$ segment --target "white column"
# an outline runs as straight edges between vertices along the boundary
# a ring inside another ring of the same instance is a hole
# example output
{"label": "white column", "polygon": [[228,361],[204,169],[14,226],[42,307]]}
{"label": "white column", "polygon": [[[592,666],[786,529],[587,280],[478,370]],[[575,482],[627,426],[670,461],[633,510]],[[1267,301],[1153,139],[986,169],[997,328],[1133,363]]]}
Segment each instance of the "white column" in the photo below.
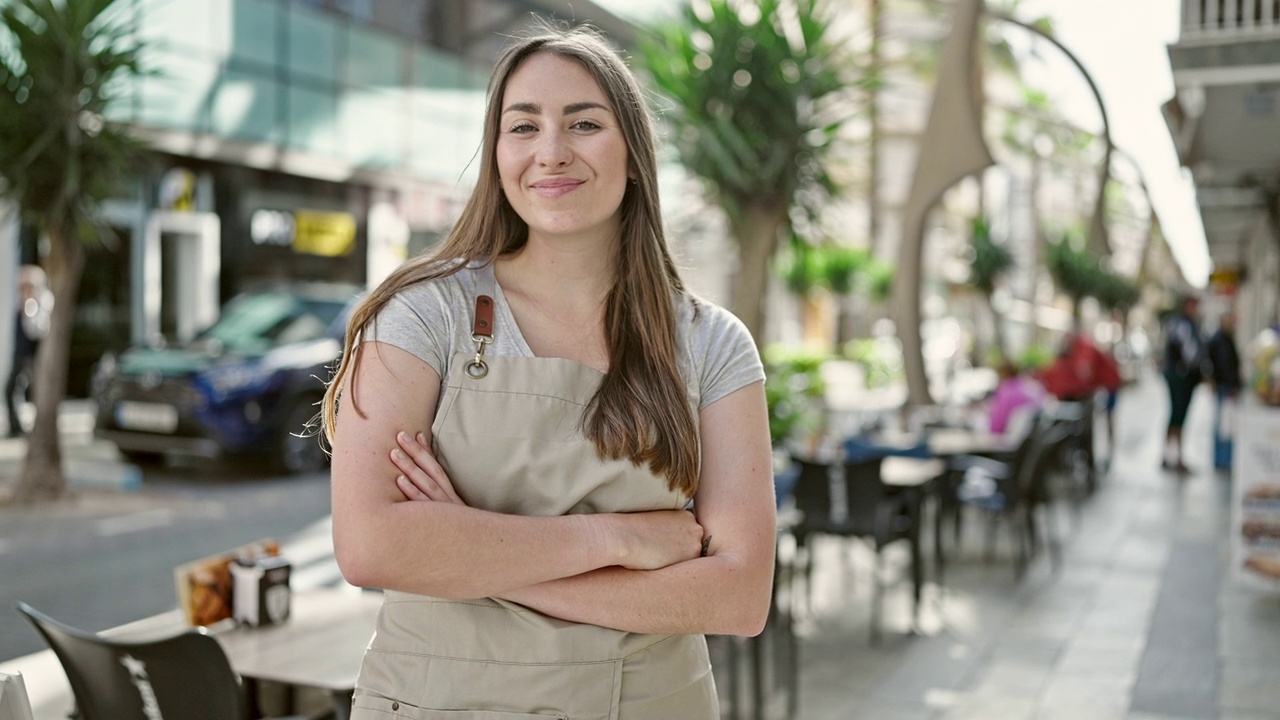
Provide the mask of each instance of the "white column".
{"label": "white column", "polygon": [[1183,16],[1182,29],[1184,34],[1189,30],[1195,32],[1203,29],[1203,22],[1202,7],[1201,3],[1206,0],[1183,0]]}

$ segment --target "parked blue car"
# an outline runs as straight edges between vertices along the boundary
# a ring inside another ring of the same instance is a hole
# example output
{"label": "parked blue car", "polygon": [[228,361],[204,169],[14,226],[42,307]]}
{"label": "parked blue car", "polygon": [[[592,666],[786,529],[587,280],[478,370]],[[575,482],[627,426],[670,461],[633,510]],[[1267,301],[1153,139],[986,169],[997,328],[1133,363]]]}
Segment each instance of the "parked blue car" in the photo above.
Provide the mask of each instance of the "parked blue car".
{"label": "parked blue car", "polygon": [[347,316],[360,291],[352,286],[312,283],[269,288],[241,294],[225,305],[217,321],[189,343],[175,347],[134,347],[116,357],[107,356],[100,362],[93,383],[98,406],[95,435],[115,443],[125,456],[138,462],[154,461],[168,453],[207,457],[254,454],[267,458],[277,471],[292,473],[322,471],[329,457],[317,434],[316,418],[326,383],[340,355]]}

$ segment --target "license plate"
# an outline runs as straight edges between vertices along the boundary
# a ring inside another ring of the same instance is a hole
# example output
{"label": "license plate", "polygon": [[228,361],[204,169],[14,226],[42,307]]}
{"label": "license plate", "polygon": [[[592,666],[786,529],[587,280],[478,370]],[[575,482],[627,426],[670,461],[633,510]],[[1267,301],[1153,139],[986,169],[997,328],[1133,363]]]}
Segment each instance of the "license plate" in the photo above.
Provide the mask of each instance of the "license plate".
{"label": "license plate", "polygon": [[144,403],[125,401],[117,404],[115,411],[117,424],[121,427],[127,429],[161,433],[172,433],[177,429],[179,417],[177,409],[171,405],[155,403]]}

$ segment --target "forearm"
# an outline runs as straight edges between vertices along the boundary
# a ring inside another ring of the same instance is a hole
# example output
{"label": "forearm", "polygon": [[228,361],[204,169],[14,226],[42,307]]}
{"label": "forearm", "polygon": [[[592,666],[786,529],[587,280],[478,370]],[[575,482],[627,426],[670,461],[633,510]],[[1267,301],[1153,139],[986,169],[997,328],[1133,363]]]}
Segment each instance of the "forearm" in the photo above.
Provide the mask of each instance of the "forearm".
{"label": "forearm", "polygon": [[503,598],[560,619],[640,633],[704,633],[754,636],[762,631],[771,599],[772,563],[753,563],[743,558],[723,554],[718,556],[696,559],[651,571],[635,571],[612,567],[525,587],[502,594]]}
{"label": "forearm", "polygon": [[472,598],[498,595],[511,589],[588,572],[620,561],[605,529],[609,516],[527,517],[495,513],[446,503],[396,502],[359,512],[334,510],[334,551],[343,574],[351,584],[451,598]]}

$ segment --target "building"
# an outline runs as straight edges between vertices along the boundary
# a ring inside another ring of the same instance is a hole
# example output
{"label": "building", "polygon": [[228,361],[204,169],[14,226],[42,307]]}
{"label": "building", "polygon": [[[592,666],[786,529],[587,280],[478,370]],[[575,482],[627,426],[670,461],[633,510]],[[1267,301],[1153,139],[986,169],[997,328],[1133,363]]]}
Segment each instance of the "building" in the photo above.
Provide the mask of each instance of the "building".
{"label": "building", "polygon": [[[115,247],[94,249],[86,266],[78,305],[68,390],[72,396],[86,393],[92,366],[103,352],[139,342],[187,340],[214,319],[222,302],[254,284],[290,280],[328,280],[363,285],[375,283],[409,255],[432,245],[455,216],[475,177],[488,73],[505,38],[525,30],[533,13],[548,19],[588,20],[620,42],[630,41],[632,27],[590,2],[570,0],[120,0],[145,47],[144,66],[153,72],[131,80],[110,119],[124,123],[156,150],[155,162],[103,210],[116,235]],[[0,277],[11,278],[17,263],[36,261],[37,238],[27,232],[0,266]],[[18,234],[15,219],[1,233]]]}
{"label": "building", "polygon": [[1168,49],[1177,94],[1162,108],[1182,164],[1191,170],[1212,264],[1211,285],[1223,295],[1234,296],[1239,315],[1238,335],[1242,339],[1254,337],[1261,328],[1280,322],[1280,6],[1270,0],[1183,0],[1180,36]]}

